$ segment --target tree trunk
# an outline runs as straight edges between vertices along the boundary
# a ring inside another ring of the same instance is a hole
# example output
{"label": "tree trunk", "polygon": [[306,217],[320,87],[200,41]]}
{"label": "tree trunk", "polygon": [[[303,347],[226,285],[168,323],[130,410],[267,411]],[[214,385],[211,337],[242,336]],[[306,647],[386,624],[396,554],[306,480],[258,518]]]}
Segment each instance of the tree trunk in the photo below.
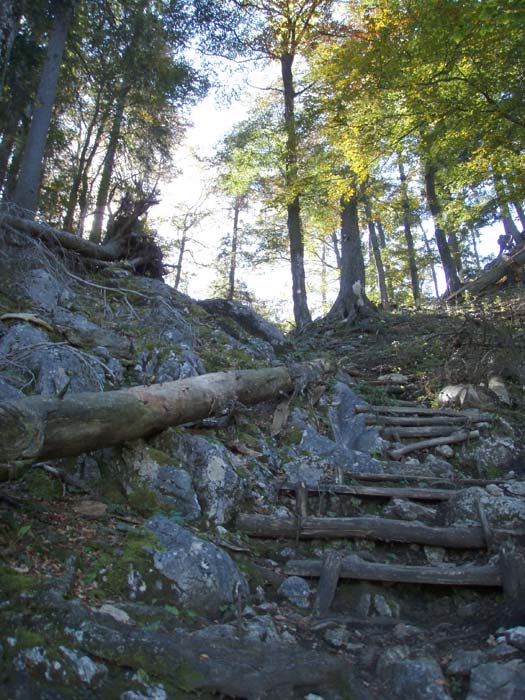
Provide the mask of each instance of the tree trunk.
{"label": "tree trunk", "polygon": [[116,105],[106,153],[104,159],[97,197],[92,229],[90,235],[90,240],[95,243],[100,243],[102,237],[102,233],[108,198],[115,160],[117,148],[119,144],[121,131],[126,104],[127,90],[122,89]]}
{"label": "tree trunk", "polygon": [[181,279],[183,261],[187,239],[187,229],[183,229],[180,244],[179,251],[176,268],[176,272],[174,284],[174,289],[178,291]]}
{"label": "tree trunk", "polygon": [[[412,292],[414,303],[417,307],[420,301],[419,277],[418,273],[414,242],[411,226],[410,205],[408,194],[407,179],[402,162],[399,159],[398,165],[401,187],[401,202],[403,214],[403,225],[408,258]],[[432,273],[435,274],[433,266]],[[438,295],[436,290],[436,297]]]}
{"label": "tree trunk", "polygon": [[332,317],[341,317],[347,319],[351,322],[357,315],[362,314],[368,303],[365,294],[365,269],[359,229],[356,194],[349,198],[342,198],[341,203],[341,270],[339,291],[338,296],[327,316]]}
{"label": "tree trunk", "polygon": [[498,204],[501,214],[501,218],[504,230],[504,234],[509,242],[512,242],[513,245],[519,245],[522,241],[523,237],[518,230],[511,215],[505,184],[502,176],[498,173],[494,173],[493,178]]}
{"label": "tree trunk", "polygon": [[378,236],[376,231],[375,224],[372,217],[372,213],[369,199],[365,194],[363,198],[369,233],[370,246],[372,250],[376,269],[381,302],[382,308],[386,311],[389,307],[389,299],[387,290],[385,273]]}
{"label": "tree trunk", "polygon": [[442,207],[436,192],[436,182],[435,178],[437,170],[436,166],[430,163],[426,163],[425,168],[425,183],[427,204],[434,221],[435,233],[436,242],[443,267],[447,284],[447,289],[449,293],[456,291],[461,285],[456,265],[453,259],[447,239],[442,227]]}
{"label": "tree trunk", "polygon": [[152,435],[169,427],[195,421],[223,411],[236,402],[251,405],[292,391],[294,384],[291,372],[285,366],[269,369],[236,371],[203,375],[183,380],[116,391],[73,395],[60,399],[47,396],[34,396],[0,403],[0,417],[2,425],[0,436],[0,463],[8,464],[18,460],[37,460],[51,457],[68,456]]}
{"label": "tree trunk", "polygon": [[429,257],[429,261],[431,272],[435,293],[436,298],[440,297],[439,296],[439,288],[435,266],[434,261],[434,252],[431,247],[428,238],[424,229],[420,222],[420,229],[422,233],[425,246],[427,253]]}
{"label": "tree trunk", "polygon": [[295,323],[299,330],[312,321],[308,307],[304,263],[304,246],[300,208],[300,198],[297,192],[298,149],[297,140],[295,110],[295,93],[292,68],[294,55],[290,53],[284,53],[280,58],[282,79],[284,95],[284,113],[286,137],[286,168],[285,173],[287,193],[287,225],[289,241],[292,279],[292,291]]}
{"label": "tree trunk", "polygon": [[[68,200],[67,210],[64,217],[63,228],[67,231],[73,231],[74,218],[75,212],[79,199],[79,193],[82,185],[84,173],[88,171],[92,162],[101,140],[106,119],[100,118],[100,107],[101,91],[99,90],[92,118],[88,127],[82,148],[79,156],[77,169],[73,181]],[[98,123],[98,126],[93,145],[91,141],[93,131]]]}
{"label": "tree trunk", "polygon": [[18,131],[20,116],[16,110],[11,109],[8,114],[5,126],[2,135],[2,140],[0,146],[0,190],[3,186],[7,175],[9,161],[14,148]]}
{"label": "tree trunk", "polygon": [[513,206],[515,209],[519,219],[522,228],[522,232],[525,232],[525,212],[521,204],[517,202],[512,202]]}
{"label": "tree trunk", "polygon": [[4,85],[12,47],[17,34],[20,20],[23,10],[24,3],[23,0],[3,0],[0,4],[0,98],[2,97]]}
{"label": "tree trunk", "polygon": [[48,45],[46,59],[44,64],[36,97],[35,106],[27,139],[25,144],[20,171],[15,191],[14,202],[21,208],[27,210],[34,218],[34,213],[38,207],[40,182],[43,170],[43,163],[45,147],[56,94],[57,83],[64,49],[75,4],[71,1],[58,4]]}
{"label": "tree trunk", "polygon": [[236,197],[234,205],[234,215],[229,264],[228,289],[228,299],[232,301],[235,295],[236,272],[237,264],[238,233],[239,223],[239,217],[241,205],[240,199]]}

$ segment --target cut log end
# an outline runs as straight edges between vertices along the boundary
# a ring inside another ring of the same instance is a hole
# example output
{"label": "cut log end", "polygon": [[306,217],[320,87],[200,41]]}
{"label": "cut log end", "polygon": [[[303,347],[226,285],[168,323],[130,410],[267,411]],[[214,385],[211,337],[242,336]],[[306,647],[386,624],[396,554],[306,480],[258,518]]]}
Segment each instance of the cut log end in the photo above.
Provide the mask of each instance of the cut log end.
{"label": "cut log end", "polygon": [[29,460],[38,456],[44,441],[44,425],[40,416],[26,407],[21,407],[13,402],[4,402],[0,407],[0,453],[5,464],[15,460]]}

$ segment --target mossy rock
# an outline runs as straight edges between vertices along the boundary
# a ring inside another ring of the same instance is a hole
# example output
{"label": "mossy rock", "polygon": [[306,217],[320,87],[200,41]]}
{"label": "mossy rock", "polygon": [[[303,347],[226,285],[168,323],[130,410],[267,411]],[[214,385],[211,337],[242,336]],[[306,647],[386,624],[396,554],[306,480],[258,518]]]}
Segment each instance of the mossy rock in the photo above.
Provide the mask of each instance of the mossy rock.
{"label": "mossy rock", "polygon": [[133,511],[144,517],[148,517],[161,510],[161,508],[157,494],[152,490],[143,486],[136,489],[128,495],[128,505]]}
{"label": "mossy rock", "polygon": [[31,497],[43,500],[52,500],[61,496],[62,490],[60,483],[56,478],[52,477],[40,470],[33,469],[27,473],[24,479],[27,491]]}

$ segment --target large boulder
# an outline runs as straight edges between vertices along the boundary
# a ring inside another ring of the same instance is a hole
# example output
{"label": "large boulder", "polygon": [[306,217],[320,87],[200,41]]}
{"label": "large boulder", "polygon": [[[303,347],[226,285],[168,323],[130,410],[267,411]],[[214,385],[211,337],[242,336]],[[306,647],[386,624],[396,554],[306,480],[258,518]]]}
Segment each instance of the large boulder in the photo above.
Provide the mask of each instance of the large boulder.
{"label": "large boulder", "polygon": [[515,527],[518,523],[521,528],[525,523],[525,502],[523,498],[504,495],[492,495],[485,489],[478,487],[472,487],[454,493],[450,499],[439,506],[439,514],[445,525],[464,524],[472,524],[479,525],[480,520],[478,502],[481,504],[489,522],[494,528],[503,527]]}
{"label": "large boulder", "polygon": [[394,647],[385,652],[378,663],[378,673],[387,691],[389,700],[452,700],[446,689],[446,684],[440,667],[435,659],[427,657],[421,657],[413,659],[406,657],[404,649]]}
{"label": "large boulder", "polygon": [[478,666],[472,670],[470,686],[466,700],[519,700],[525,697],[525,661],[516,659],[503,663],[489,663]]}
{"label": "large boulder", "polygon": [[218,525],[222,525],[232,519],[244,494],[244,485],[236,470],[241,466],[237,457],[220,443],[179,429],[166,431],[154,440],[154,445],[171,456],[176,462],[177,466],[189,473],[204,515],[211,521]]}
{"label": "large boulder", "polygon": [[20,323],[11,327],[0,340],[0,359],[16,360],[18,368],[23,367],[29,384],[33,384],[35,393],[40,394],[56,394],[69,382],[67,391],[71,393],[102,390],[106,379],[106,374],[103,364],[93,356],[65,345],[54,343],[46,332],[27,323]]}
{"label": "large boulder", "polygon": [[236,565],[228,554],[213,544],[201,539],[163,515],[155,515],[146,522],[147,527],[154,533],[163,549],[154,551],[153,560],[155,569],[169,581],[175,604],[181,604],[200,613],[216,614],[222,606],[234,603],[238,597],[248,593],[248,584]]}

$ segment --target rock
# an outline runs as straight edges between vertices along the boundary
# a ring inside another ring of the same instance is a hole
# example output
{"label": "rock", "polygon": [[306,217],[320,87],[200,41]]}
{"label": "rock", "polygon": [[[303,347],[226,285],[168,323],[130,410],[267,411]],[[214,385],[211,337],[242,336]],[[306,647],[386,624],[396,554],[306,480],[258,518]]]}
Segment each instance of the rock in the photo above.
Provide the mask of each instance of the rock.
{"label": "rock", "polygon": [[76,350],[67,346],[55,344],[51,342],[47,333],[26,323],[13,325],[9,330],[0,340],[0,357],[10,358],[16,356],[19,363],[22,359],[24,368],[34,383],[35,394],[57,394],[57,384],[62,382],[64,374],[71,379],[68,389],[69,393],[89,391],[99,391],[104,387],[105,373],[101,363],[86,353],[81,354]]}
{"label": "rock", "polygon": [[153,486],[155,491],[159,494],[159,500],[163,503],[170,506],[182,515],[186,520],[191,521],[199,519],[202,513],[189,473],[183,469],[169,466],[165,466],[160,468]]}
{"label": "rock", "polygon": [[331,646],[337,649],[342,648],[346,646],[349,640],[349,632],[345,627],[339,626],[334,628],[326,630],[324,636],[325,641]]}
{"label": "rock", "polygon": [[521,626],[506,630],[505,635],[507,642],[518,649],[525,651],[525,627]]}
{"label": "rock", "polygon": [[23,392],[18,389],[0,377],[0,400],[7,400],[16,399],[20,398],[24,396]]}
{"label": "rock", "polygon": [[378,377],[378,381],[381,381],[394,384],[398,384],[400,385],[405,384],[409,382],[409,378],[405,375],[400,373],[390,373],[388,374],[381,375]]}
{"label": "rock", "polygon": [[335,442],[340,447],[346,450],[368,453],[373,450],[382,450],[384,442],[379,435],[379,426],[367,426],[365,414],[356,412],[356,406],[364,403],[363,399],[355,392],[343,383],[338,382],[335,387],[335,394],[328,415]]}
{"label": "rock", "polygon": [[124,624],[132,624],[133,622],[127,612],[109,603],[105,603],[98,608],[98,612],[108,615],[118,622]]}
{"label": "rock", "polygon": [[480,650],[473,651],[455,650],[452,654],[449,662],[447,666],[447,674],[465,677],[470,676],[472,669],[475,668],[483,663],[485,659],[485,655]]}
{"label": "rock", "polygon": [[446,684],[439,665],[434,658],[420,657],[415,659],[403,658],[394,658],[386,653],[381,658],[378,664],[378,672],[390,700],[452,700],[445,688]]}
{"label": "rock", "polygon": [[373,608],[375,612],[378,616],[383,617],[395,618],[399,617],[400,612],[400,608],[397,602],[392,600],[388,601],[386,599],[383,595],[377,594],[373,596]]}
{"label": "rock", "polygon": [[512,481],[505,484],[505,491],[515,496],[525,497],[525,482],[521,481]]}
{"label": "rock", "polygon": [[89,656],[80,654],[80,653],[61,645],[59,648],[64,657],[66,657],[74,671],[76,678],[81,682],[87,685],[94,687],[101,685],[106,678],[108,673],[108,668],[103,664],[94,662]]}
{"label": "rock", "polygon": [[195,491],[199,494],[199,503],[204,515],[216,525],[224,525],[234,516],[243,497],[245,487],[235,469],[240,467],[240,460],[221,444],[179,429],[166,431],[157,438],[153,444],[177,460],[179,466],[190,474]]}
{"label": "rock", "polygon": [[307,581],[299,576],[290,576],[281,584],[278,590],[278,594],[297,607],[304,609],[308,609],[310,605],[311,590]]}
{"label": "rock", "polygon": [[282,346],[286,343],[286,338],[278,328],[267,321],[248,306],[236,301],[232,301],[224,299],[208,299],[197,302],[210,313],[215,315],[217,314],[228,316],[233,319],[247,332],[266,341],[272,345],[277,347]]}
{"label": "rock", "polygon": [[408,521],[414,521],[419,520],[426,521],[430,521],[434,519],[436,512],[434,508],[417,503],[406,499],[398,498],[393,498],[390,502],[384,509],[384,513],[386,517]]}
{"label": "rock", "polygon": [[454,449],[449,445],[438,445],[435,449],[436,453],[441,457],[445,459],[449,459],[454,457]]}
{"label": "rock", "polygon": [[489,663],[478,666],[472,670],[469,690],[466,700],[503,700],[518,700],[525,697],[525,662],[517,659],[502,663]]}
{"label": "rock", "polygon": [[93,348],[99,346],[105,348],[106,352],[124,358],[129,358],[131,355],[131,345],[128,339],[113,331],[105,329],[89,320],[84,316],[72,313],[63,309],[59,309],[55,313],[53,317],[54,324],[72,345],[82,348]]}
{"label": "rock", "polygon": [[496,402],[493,395],[481,387],[475,387],[470,384],[460,384],[458,385],[449,385],[443,388],[438,395],[437,400],[439,406],[444,407],[474,408],[485,409],[495,408]]}
{"label": "rock", "polygon": [[504,495],[504,490],[495,484],[490,484],[485,487],[486,492],[491,496],[494,497],[499,497]]}
{"label": "rock", "polygon": [[243,576],[229,555],[218,547],[195,536],[163,515],[155,515],[146,522],[146,526],[158,537],[159,543],[165,548],[154,552],[153,561],[156,570],[169,580],[171,589],[175,602],[203,613],[215,613],[224,605],[235,603],[239,595],[247,595],[248,586]]}
{"label": "rock", "polygon": [[447,551],[444,547],[434,546],[424,546],[423,548],[425,556],[427,560],[430,564],[438,565],[442,564],[446,557]]}
{"label": "rock", "polygon": [[441,504],[438,509],[445,525],[461,524],[472,524],[479,525],[478,500],[482,503],[485,513],[490,524],[495,528],[512,527],[515,520],[525,523],[525,501],[517,497],[507,496],[491,497],[483,488],[473,487],[456,492],[448,501]]}
{"label": "rock", "polygon": [[509,392],[502,377],[498,375],[491,375],[489,378],[488,385],[489,389],[496,395],[500,403],[502,403],[508,406],[512,406],[512,403]]}
{"label": "rock", "polygon": [[49,311],[54,311],[59,304],[66,304],[70,303],[74,296],[70,290],[65,287],[63,281],[59,281],[45,269],[41,268],[28,271],[24,276],[23,285],[23,293],[33,304],[36,308],[40,308]]}
{"label": "rock", "polygon": [[485,470],[492,470],[505,471],[514,463],[520,452],[520,450],[512,439],[508,437],[496,436],[491,436],[487,437],[482,437],[478,440],[474,441],[470,444],[465,443],[460,448],[460,458],[466,466],[474,467],[481,473]]}

